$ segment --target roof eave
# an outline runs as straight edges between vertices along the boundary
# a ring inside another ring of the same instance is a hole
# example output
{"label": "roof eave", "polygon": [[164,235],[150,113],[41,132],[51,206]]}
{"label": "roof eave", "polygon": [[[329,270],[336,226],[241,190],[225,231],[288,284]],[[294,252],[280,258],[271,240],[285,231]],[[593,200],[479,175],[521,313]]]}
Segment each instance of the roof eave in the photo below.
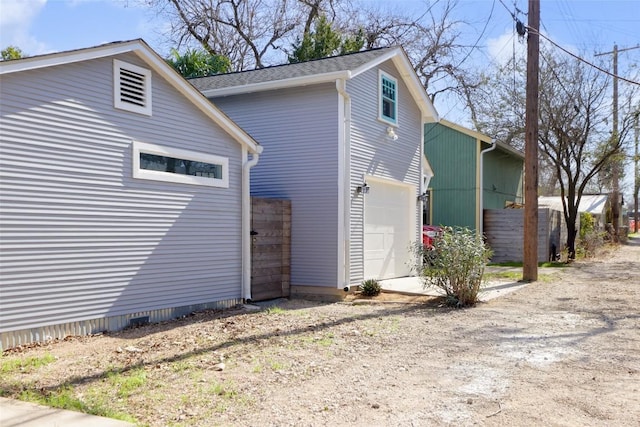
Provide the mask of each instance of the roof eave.
{"label": "roof eave", "polygon": [[216,89],[210,89],[201,91],[206,97],[217,97],[244,94],[248,93],[272,90],[310,85],[322,83],[332,82],[338,79],[347,79],[351,78],[349,70],[342,70],[340,71],[290,78],[286,79],[276,80],[251,84],[234,86]]}
{"label": "roof eave", "polygon": [[419,107],[422,113],[423,119],[426,123],[433,122],[438,122],[440,118],[433,104],[427,95],[426,91],[414,70],[408,58],[400,48],[397,48],[397,53],[392,59],[397,68],[400,70],[401,74],[407,85],[415,101]]}
{"label": "roof eave", "polygon": [[391,60],[399,71],[417,105],[418,105],[421,111],[423,120],[428,123],[431,122],[438,122],[440,119],[438,114],[427,94],[424,88],[408,58],[401,47],[396,47],[351,71],[352,78],[365,71],[386,61]]}
{"label": "roof eave", "polygon": [[522,152],[511,146],[502,142],[500,142],[496,141],[497,146],[504,151],[522,160],[524,160],[525,156]]}
{"label": "roof eave", "polygon": [[165,60],[149,47],[145,44],[145,49],[136,50],[135,53],[148,63],[159,74],[167,80],[180,92],[204,113],[240,143],[246,145],[251,153],[261,153],[263,149],[255,140],[234,122],[213,104],[200,92],[171,67],[166,64]]}
{"label": "roof eave", "polygon": [[144,42],[140,39],[130,41],[113,43],[95,47],[42,55],[15,60],[5,61],[0,61],[0,74],[6,74],[60,65],[73,63],[91,59],[112,56],[129,52],[142,47]]}
{"label": "roof eave", "polygon": [[442,125],[450,128],[469,136],[487,143],[492,143],[492,138],[486,135],[455,123],[445,119],[441,119],[440,122]]}

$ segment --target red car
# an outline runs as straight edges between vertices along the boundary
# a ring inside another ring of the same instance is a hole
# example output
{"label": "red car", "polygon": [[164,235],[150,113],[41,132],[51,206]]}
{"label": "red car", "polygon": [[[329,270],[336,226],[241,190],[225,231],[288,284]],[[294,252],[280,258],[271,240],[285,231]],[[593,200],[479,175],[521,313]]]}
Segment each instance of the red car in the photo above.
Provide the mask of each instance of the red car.
{"label": "red car", "polygon": [[438,226],[428,225],[423,225],[422,236],[422,242],[425,247],[432,249],[433,247],[433,242],[435,238],[439,236],[442,232],[442,228]]}

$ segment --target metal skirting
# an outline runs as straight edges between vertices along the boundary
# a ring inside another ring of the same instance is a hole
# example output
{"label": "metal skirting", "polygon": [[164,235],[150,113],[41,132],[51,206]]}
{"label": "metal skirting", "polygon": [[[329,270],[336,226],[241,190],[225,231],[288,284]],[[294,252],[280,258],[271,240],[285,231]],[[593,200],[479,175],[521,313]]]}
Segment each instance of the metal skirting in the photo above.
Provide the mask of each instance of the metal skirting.
{"label": "metal skirting", "polygon": [[243,303],[241,299],[228,300],[170,308],[132,313],[124,315],[113,316],[39,327],[13,331],[0,332],[0,352],[18,346],[41,342],[45,342],[57,339],[63,339],[68,336],[75,336],[90,335],[110,331],[118,331],[139,323],[139,318],[148,318],[148,323],[156,323],[178,318],[198,311],[216,309],[227,309]]}

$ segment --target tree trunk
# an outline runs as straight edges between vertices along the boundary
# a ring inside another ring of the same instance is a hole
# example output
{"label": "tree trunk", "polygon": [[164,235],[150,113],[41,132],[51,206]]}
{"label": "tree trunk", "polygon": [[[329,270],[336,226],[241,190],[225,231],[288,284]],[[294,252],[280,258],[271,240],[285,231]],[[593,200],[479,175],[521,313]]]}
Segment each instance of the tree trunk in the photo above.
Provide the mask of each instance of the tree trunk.
{"label": "tree trunk", "polygon": [[575,250],[577,231],[575,221],[571,222],[567,222],[567,240],[568,258],[572,260],[576,259],[576,248]]}

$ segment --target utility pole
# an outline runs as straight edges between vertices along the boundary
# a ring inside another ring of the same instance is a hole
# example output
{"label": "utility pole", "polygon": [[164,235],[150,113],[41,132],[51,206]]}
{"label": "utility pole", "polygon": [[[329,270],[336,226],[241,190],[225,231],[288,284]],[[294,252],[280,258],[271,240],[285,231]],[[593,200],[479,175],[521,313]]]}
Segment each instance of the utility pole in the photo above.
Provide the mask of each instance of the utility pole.
{"label": "utility pole", "polygon": [[[614,156],[612,160],[612,203],[611,207],[612,217],[612,223],[614,232],[613,241],[619,243],[620,209],[620,197],[619,184],[621,163],[620,156]],[[612,143],[616,145],[620,145],[618,126],[618,62],[618,53],[621,52],[640,48],[640,45],[633,47],[619,49],[616,43],[611,52],[605,52],[594,55],[599,56],[613,54],[613,112]]]}
{"label": "utility pole", "polygon": [[538,93],[539,83],[539,38],[540,0],[529,0],[528,9],[527,75],[526,92],[525,145],[525,193],[523,263],[523,280],[532,282],[538,280],[538,259],[537,255],[538,241],[538,151],[539,109]]}
{"label": "utility pole", "polygon": [[640,129],[640,111],[635,114],[635,145],[634,168],[634,213],[634,232],[637,233],[640,227],[639,222],[640,215],[638,211],[639,205],[639,201],[638,201],[640,189],[640,169],[639,165],[640,157],[639,149]]}

